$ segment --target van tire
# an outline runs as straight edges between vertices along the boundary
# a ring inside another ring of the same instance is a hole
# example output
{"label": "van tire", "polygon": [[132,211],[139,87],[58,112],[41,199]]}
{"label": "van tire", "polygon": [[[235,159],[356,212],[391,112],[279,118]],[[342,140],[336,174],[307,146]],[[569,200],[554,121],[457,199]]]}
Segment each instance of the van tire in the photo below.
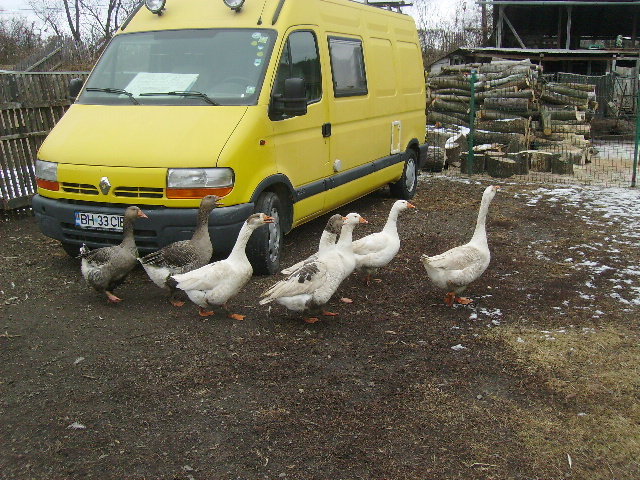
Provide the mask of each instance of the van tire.
{"label": "van tire", "polygon": [[80,252],[80,246],[78,245],[65,242],[62,242],[61,245],[66,254],[70,256],[70,257],[77,258]]}
{"label": "van tire", "polygon": [[268,224],[255,230],[252,234],[247,245],[246,251],[250,262],[256,275],[271,275],[277,273],[280,269],[280,262],[283,245],[283,230],[282,223],[284,219],[284,210],[281,199],[276,193],[270,192],[264,192],[258,198],[255,204],[254,212],[257,213],[261,212],[274,218],[274,223]]}
{"label": "van tire", "polygon": [[399,199],[409,200],[413,198],[417,190],[418,170],[418,164],[416,152],[412,149],[406,151],[406,159],[403,172],[401,177],[397,182],[389,184],[391,193],[393,196]]}

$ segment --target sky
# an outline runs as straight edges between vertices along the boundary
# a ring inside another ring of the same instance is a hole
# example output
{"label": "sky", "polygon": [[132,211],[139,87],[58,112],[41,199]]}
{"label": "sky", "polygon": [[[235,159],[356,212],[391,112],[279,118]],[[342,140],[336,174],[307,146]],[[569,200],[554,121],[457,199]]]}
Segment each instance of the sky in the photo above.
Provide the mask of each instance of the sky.
{"label": "sky", "polygon": [[[0,19],[6,19],[15,16],[23,16],[30,22],[34,22],[38,25],[42,24],[33,13],[31,8],[28,3],[28,0],[0,0],[0,8],[5,11],[0,12]],[[433,15],[443,19],[453,18],[454,14],[454,5],[456,0],[437,0]],[[409,15],[415,15],[415,10],[409,7],[406,7],[402,10]],[[410,0],[407,2],[411,4]]]}

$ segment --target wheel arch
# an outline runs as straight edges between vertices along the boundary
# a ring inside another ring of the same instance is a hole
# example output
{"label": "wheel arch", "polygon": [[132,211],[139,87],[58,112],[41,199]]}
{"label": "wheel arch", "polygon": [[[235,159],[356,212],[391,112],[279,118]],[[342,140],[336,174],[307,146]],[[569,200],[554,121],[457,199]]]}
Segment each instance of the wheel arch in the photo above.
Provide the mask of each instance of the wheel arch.
{"label": "wheel arch", "polygon": [[251,198],[251,202],[256,203],[261,194],[268,192],[272,192],[276,194],[281,198],[285,216],[282,226],[285,233],[291,230],[293,223],[293,210],[296,199],[295,190],[291,182],[285,174],[276,174],[268,177],[261,181],[256,188]]}

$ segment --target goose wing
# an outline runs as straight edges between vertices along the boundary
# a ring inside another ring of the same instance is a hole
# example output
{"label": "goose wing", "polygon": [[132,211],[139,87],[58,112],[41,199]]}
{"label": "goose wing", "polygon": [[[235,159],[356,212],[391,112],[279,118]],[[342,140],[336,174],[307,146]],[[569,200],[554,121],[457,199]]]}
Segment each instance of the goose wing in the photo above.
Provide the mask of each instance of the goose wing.
{"label": "goose wing", "polygon": [[186,273],[174,275],[171,277],[177,282],[176,287],[184,291],[195,290],[211,290],[228,279],[234,272],[232,267],[226,260],[212,263]]}
{"label": "goose wing", "polygon": [[364,237],[352,243],[354,254],[362,256],[378,252],[389,246],[390,241],[389,237],[382,232],[378,232]]}
{"label": "goose wing", "polygon": [[197,265],[198,260],[198,256],[196,251],[188,240],[184,240],[170,244],[155,252],[151,253],[140,259],[140,262],[144,265],[160,268],[166,268],[175,271],[187,271],[191,269],[190,267]]}
{"label": "goose wing", "polygon": [[323,262],[316,260],[304,264],[299,268],[291,273],[288,277],[278,282],[262,294],[263,299],[260,303],[262,304],[267,303],[277,298],[307,294],[311,294],[323,285],[327,277],[328,268]]}

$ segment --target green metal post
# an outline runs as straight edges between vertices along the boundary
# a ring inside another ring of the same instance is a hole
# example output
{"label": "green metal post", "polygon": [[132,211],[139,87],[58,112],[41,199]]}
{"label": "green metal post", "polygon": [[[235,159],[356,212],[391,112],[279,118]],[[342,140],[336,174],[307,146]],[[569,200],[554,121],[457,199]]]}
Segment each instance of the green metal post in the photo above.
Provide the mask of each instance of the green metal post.
{"label": "green metal post", "polygon": [[472,175],[474,171],[474,134],[475,126],[474,128],[475,120],[475,96],[476,70],[472,69],[470,78],[471,84],[470,118],[470,125],[468,158],[468,170],[470,175]]}
{"label": "green metal post", "polygon": [[638,159],[640,140],[640,88],[638,88],[638,94],[636,116],[636,123],[635,142],[634,157],[633,170],[631,182],[631,187],[636,187],[636,179],[638,163]]}

